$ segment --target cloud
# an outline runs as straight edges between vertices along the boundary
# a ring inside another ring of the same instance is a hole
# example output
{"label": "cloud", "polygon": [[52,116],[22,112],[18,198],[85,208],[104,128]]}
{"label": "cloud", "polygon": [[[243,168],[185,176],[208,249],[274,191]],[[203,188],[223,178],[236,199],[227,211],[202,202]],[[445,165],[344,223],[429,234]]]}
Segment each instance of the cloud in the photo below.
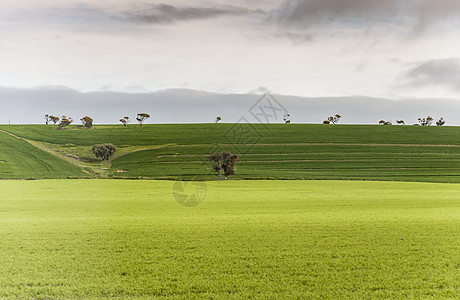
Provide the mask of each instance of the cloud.
{"label": "cloud", "polygon": [[298,45],[302,44],[306,42],[312,42],[314,39],[314,35],[310,33],[299,32],[287,31],[283,31],[281,32],[276,32],[275,31],[274,36],[278,38],[286,38],[290,40],[294,45]]}
{"label": "cloud", "polygon": [[420,88],[432,86],[444,87],[456,91],[460,91],[460,59],[450,58],[448,59],[443,59],[431,60],[418,63],[412,66],[403,73],[401,77],[404,87],[416,88]]}
{"label": "cloud", "polygon": [[226,16],[243,16],[251,14],[260,14],[264,13],[262,10],[228,5],[202,6],[171,5],[169,4],[129,4],[114,6],[110,6],[103,3],[70,3],[66,4],[45,5],[40,7],[23,7],[6,12],[0,12],[1,21],[19,24],[23,25],[26,21],[37,26],[67,26],[70,28],[91,28],[96,25],[98,29],[112,28],[118,25],[126,25],[126,23],[139,24],[172,24],[178,22],[211,19]]}
{"label": "cloud", "polygon": [[460,1],[455,0],[344,0],[286,0],[279,8],[271,13],[270,19],[275,21],[283,27],[299,29],[331,28],[338,30],[351,29],[368,32],[374,30],[381,33],[382,29],[388,34],[388,30],[398,33],[418,34],[433,26],[460,19]]}
{"label": "cloud", "polygon": [[167,4],[159,4],[147,8],[127,13],[127,19],[135,22],[153,24],[168,24],[183,21],[199,20],[204,19],[214,18],[222,16],[233,16],[246,15],[253,12],[245,8],[229,6],[219,7],[180,7]]}

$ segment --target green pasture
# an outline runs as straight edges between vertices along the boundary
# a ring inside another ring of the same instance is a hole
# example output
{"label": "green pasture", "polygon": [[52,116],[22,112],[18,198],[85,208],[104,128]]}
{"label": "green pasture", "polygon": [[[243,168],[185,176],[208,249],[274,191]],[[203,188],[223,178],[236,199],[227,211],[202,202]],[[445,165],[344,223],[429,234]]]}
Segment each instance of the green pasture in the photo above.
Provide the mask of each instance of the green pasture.
{"label": "green pasture", "polygon": [[175,144],[179,145],[210,144],[216,143],[245,145],[252,141],[256,144],[316,143],[339,143],[368,144],[372,143],[385,144],[409,144],[460,145],[460,128],[451,126],[443,127],[432,126],[428,127],[407,125],[403,126],[355,125],[330,125],[298,124],[224,124],[167,124],[145,125],[141,128],[137,125],[131,124],[126,127],[119,125],[98,125],[90,130],[73,126],[61,131],[56,131],[56,126],[50,125],[0,125],[0,129],[6,130],[24,138],[57,144],[91,145],[103,142],[112,143],[119,146],[130,145],[141,146]]}
{"label": "green pasture", "polygon": [[[0,298],[25,299],[80,299],[84,298],[155,299],[446,299],[458,299],[460,295],[460,185],[427,183],[330,181],[215,181],[206,183],[206,198],[199,206],[189,208],[179,205],[173,198],[173,181],[93,180],[42,180],[38,181],[0,181]],[[191,182],[185,188],[184,194],[193,194],[197,183]]]}
{"label": "green pasture", "polygon": [[[460,127],[387,126],[365,125],[317,125],[295,124],[273,124],[266,126],[259,124],[191,124],[145,125],[141,128],[132,124],[125,128],[120,125],[99,125],[90,130],[74,127],[59,131],[50,125],[4,125],[0,128],[35,143],[42,148],[65,158],[68,164],[76,166],[85,171],[85,176],[115,178],[179,179],[194,180],[212,180],[216,177],[205,158],[217,150],[225,150],[239,155],[240,159],[234,179],[329,179],[428,182],[460,182]],[[94,158],[90,150],[92,145],[99,143],[113,143],[119,148],[111,162],[103,163]],[[51,178],[39,173],[28,177]],[[28,169],[16,174],[27,174]],[[0,142],[5,134],[0,133]]]}
{"label": "green pasture", "polygon": [[37,148],[26,142],[8,135],[0,131],[0,179],[29,179],[52,178],[81,178],[87,176],[81,169]]}

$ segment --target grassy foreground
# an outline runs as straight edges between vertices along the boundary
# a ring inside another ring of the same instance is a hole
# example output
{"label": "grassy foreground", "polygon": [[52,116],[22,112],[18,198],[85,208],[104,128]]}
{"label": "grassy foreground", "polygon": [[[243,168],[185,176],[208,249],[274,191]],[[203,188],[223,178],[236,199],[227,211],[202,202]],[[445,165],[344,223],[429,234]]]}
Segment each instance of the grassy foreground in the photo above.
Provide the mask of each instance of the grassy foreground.
{"label": "grassy foreground", "polygon": [[[423,183],[317,181],[241,181],[207,182],[207,197],[199,206],[192,208],[181,207],[173,198],[173,183],[162,181],[98,180],[47,180],[43,181],[0,181],[0,298],[42,299],[47,298],[99,298],[103,297],[180,299],[201,298],[277,299],[372,298],[460,298],[460,200],[460,185]],[[193,185],[189,185],[184,193],[194,193]]]}

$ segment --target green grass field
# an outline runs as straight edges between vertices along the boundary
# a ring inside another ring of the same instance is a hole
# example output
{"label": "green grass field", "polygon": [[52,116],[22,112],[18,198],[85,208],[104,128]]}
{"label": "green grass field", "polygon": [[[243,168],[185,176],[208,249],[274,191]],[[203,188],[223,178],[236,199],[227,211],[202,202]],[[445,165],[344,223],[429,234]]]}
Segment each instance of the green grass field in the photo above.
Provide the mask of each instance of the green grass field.
{"label": "green grass field", "polygon": [[[146,125],[142,128],[132,125],[125,128],[121,126],[98,126],[90,130],[74,128],[57,132],[54,126],[37,125],[11,126],[0,126],[0,128],[26,139],[38,142],[56,152],[80,158],[81,168],[94,177],[171,179],[186,179],[209,180],[215,179],[215,175],[208,165],[203,163],[208,155],[217,150],[223,149],[239,155],[240,161],[234,179],[329,179],[428,182],[460,182],[460,127],[333,125],[273,124],[267,127],[257,124],[236,126],[232,124],[178,124],[174,125]],[[92,144],[109,142],[115,144],[119,150],[109,166],[101,164],[95,160],[90,151]]]}
{"label": "green grass field", "polygon": [[[190,299],[249,299],[370,299],[374,298],[399,299],[458,299],[460,295],[460,218],[459,185],[452,184],[336,181],[239,181],[207,182],[207,198],[198,207],[186,208],[176,203],[172,196],[173,183],[168,181],[90,180],[46,180],[42,181],[0,181],[0,298],[29,299],[133,298]],[[194,192],[191,184],[185,193]]]}
{"label": "green grass field", "polygon": [[[0,186],[0,299],[97,299],[101,298],[138,299],[393,299],[460,299],[460,200],[460,145],[460,127],[379,126],[337,126],[282,124],[277,125],[185,124],[181,125],[99,126],[89,130],[74,127],[61,131],[44,125],[0,126],[0,173],[0,179],[50,179],[46,180],[1,180]],[[217,150],[228,150],[241,156],[236,173],[229,181],[215,181],[216,176],[205,162],[206,156]],[[90,150],[93,143],[114,143],[119,149],[111,161],[102,162],[94,158]],[[195,194],[207,196],[201,204],[193,207]],[[170,180],[129,180],[129,178],[166,179]],[[178,178],[198,181],[170,181]]]}
{"label": "green grass field", "polygon": [[39,150],[35,147],[24,141],[0,132],[0,179],[22,179],[57,178],[79,178],[88,176],[79,168],[47,153]]}

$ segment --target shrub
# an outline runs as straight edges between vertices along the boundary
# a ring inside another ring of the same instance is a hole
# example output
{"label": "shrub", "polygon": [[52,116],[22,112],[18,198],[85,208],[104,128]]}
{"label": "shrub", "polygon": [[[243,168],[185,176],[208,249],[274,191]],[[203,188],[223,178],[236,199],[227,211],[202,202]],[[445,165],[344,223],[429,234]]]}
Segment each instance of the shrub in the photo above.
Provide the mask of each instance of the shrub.
{"label": "shrub", "polygon": [[93,153],[97,158],[101,158],[103,160],[107,160],[117,151],[116,146],[115,146],[112,144],[106,143],[108,144],[97,144],[92,147],[92,151]]}
{"label": "shrub", "polygon": [[212,167],[214,171],[218,173],[218,179],[222,179],[222,171],[224,174],[226,180],[229,175],[234,175],[236,165],[238,161],[238,155],[235,155],[225,151],[221,152],[218,152],[211,155],[207,158],[212,161]]}

